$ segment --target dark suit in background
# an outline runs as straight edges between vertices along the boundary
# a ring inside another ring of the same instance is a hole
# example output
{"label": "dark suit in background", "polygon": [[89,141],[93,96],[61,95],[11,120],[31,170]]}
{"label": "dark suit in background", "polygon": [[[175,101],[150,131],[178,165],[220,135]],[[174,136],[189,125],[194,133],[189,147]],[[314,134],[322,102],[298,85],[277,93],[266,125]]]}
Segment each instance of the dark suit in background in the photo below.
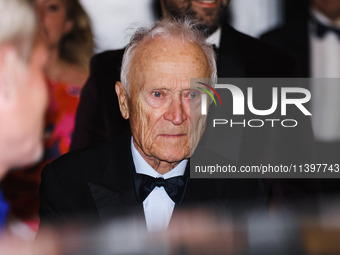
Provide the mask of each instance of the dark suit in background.
{"label": "dark suit in background", "polygon": [[[311,47],[309,37],[312,32],[310,28],[310,15],[300,17],[300,19],[296,19],[294,23],[290,22],[283,26],[270,31],[262,35],[261,38],[268,43],[289,51],[295,56],[298,64],[299,77],[307,78],[311,77]],[[327,163],[331,164],[340,162],[340,141],[326,142],[316,141],[317,163]],[[322,179],[322,190],[327,194],[331,194],[333,193],[340,194],[340,183],[339,179]],[[305,10],[308,10],[307,5]]]}
{"label": "dark suit in background", "polygon": [[294,23],[289,23],[283,26],[270,31],[262,35],[261,39],[271,44],[281,48],[289,51],[296,58],[298,65],[298,77],[310,77],[310,49],[309,38],[308,23],[308,19],[303,20],[298,20]]}

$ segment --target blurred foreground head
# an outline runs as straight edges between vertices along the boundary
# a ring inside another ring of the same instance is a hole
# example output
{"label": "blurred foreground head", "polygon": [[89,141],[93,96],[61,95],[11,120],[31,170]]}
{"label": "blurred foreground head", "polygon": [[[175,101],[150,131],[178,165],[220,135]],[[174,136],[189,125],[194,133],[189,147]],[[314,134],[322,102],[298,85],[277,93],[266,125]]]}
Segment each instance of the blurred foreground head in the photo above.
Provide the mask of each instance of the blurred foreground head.
{"label": "blurred foreground head", "polygon": [[167,172],[182,160],[191,156],[196,147],[205,127],[205,117],[200,114],[200,103],[201,97],[198,91],[190,88],[190,78],[216,78],[216,67],[214,51],[205,41],[203,34],[195,27],[196,23],[187,19],[182,21],[165,20],[158,22],[150,29],[142,28],[135,33],[125,51],[122,64],[121,81],[116,83],[116,90],[122,115],[125,119],[129,119],[135,147],[147,162],[158,171],[162,168],[162,164],[173,166],[168,169],[160,172]]}
{"label": "blurred foreground head", "polygon": [[36,21],[33,8],[24,0],[0,0],[0,179],[4,175],[9,168],[17,167],[34,162],[39,159],[42,153],[42,142],[43,120],[45,110],[47,103],[47,93],[46,86],[43,74],[43,70],[46,60],[46,51],[45,47],[37,42],[36,33]]}

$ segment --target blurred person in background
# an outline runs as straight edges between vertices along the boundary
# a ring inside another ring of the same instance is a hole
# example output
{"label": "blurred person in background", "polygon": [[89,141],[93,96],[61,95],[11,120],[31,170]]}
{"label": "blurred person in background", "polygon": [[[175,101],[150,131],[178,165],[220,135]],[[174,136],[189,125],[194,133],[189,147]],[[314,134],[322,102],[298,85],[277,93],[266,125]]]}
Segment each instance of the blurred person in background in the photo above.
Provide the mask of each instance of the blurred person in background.
{"label": "blurred person in background", "polygon": [[[340,118],[339,109],[340,105],[339,101],[340,89],[339,82],[335,79],[321,80],[317,78],[340,78],[340,0],[311,0],[306,4],[305,8],[309,9],[308,16],[303,15],[293,23],[292,22],[268,32],[262,36],[263,39],[273,44],[289,50],[295,55],[298,61],[299,65],[300,76],[314,78],[309,84],[312,93],[311,106],[313,130],[316,142],[317,155],[318,163],[339,164],[340,160]],[[335,194],[340,195],[340,181],[336,179],[334,180],[323,180],[323,191],[329,194]]]}
{"label": "blurred person in background", "polygon": [[[43,133],[44,116],[47,103],[47,89],[43,71],[47,58],[46,48],[41,42],[35,41],[37,27],[35,15],[31,7],[25,0],[1,0],[0,3],[0,179],[3,179],[7,171],[12,168],[16,168],[31,164],[37,161],[41,158],[43,151],[42,137]],[[3,227],[6,220],[6,215],[7,207],[1,197],[0,210],[1,227]]]}
{"label": "blurred person in background", "polygon": [[306,4],[305,8],[309,8],[309,15],[301,15],[300,19],[296,18],[292,21],[283,26],[270,31],[262,35],[262,39],[281,47],[289,50],[297,57],[298,65],[299,77],[324,78],[336,78],[340,76],[340,69],[335,66],[336,62],[340,62],[337,53],[340,47],[339,35],[340,25],[340,0],[310,0]]}
{"label": "blurred person in background", "polygon": [[44,38],[48,49],[48,58],[45,73],[45,77],[48,84],[50,101],[46,116],[45,133],[44,138],[45,150],[43,159],[40,163],[33,167],[15,172],[9,175],[5,180],[3,185],[5,198],[11,203],[11,215],[25,222],[33,232],[37,231],[39,222],[38,217],[39,202],[38,193],[41,170],[46,163],[67,152],[69,148],[74,125],[74,120],[79,98],[80,92],[88,76],[88,64],[89,60],[92,55],[93,43],[92,33],[90,23],[88,17],[77,0],[34,0],[40,28],[40,32]]}
{"label": "blurred person in background", "polygon": [[51,102],[49,107],[47,116],[46,139],[46,147],[45,158],[49,160],[56,158],[68,151],[74,124],[74,118],[79,99],[79,95],[83,85],[88,77],[88,68],[89,60],[92,55],[93,47],[93,37],[89,18],[77,0],[36,0],[35,2],[41,28],[48,46],[49,52],[49,57],[46,70],[46,75],[50,88],[50,92]]}

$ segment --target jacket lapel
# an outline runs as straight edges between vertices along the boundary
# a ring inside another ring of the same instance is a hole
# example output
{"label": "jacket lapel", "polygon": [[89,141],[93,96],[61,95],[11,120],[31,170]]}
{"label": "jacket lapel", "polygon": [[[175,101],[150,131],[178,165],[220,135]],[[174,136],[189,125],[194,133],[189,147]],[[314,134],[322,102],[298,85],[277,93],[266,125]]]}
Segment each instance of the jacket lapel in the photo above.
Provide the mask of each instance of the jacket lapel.
{"label": "jacket lapel", "polygon": [[127,213],[141,215],[143,215],[143,205],[137,201],[134,186],[133,179],[135,172],[130,146],[130,141],[131,137],[127,137],[121,144],[114,145],[114,148],[110,154],[106,168],[103,172],[101,177],[98,182],[89,182],[88,185],[98,212],[100,219],[105,219],[123,215]]}
{"label": "jacket lapel", "polygon": [[238,33],[232,28],[228,25],[225,25],[222,30],[221,36],[220,47],[217,53],[217,58],[218,78],[240,78],[245,77],[246,71],[245,46]]}
{"label": "jacket lapel", "polygon": [[300,75],[303,77],[309,77],[310,75],[310,54],[311,54],[310,50],[309,31],[308,24],[308,20],[305,21],[296,23],[290,27],[289,31],[291,31],[291,33],[290,34],[286,34],[287,38],[292,38],[292,39],[288,41],[288,45],[285,47],[287,47],[292,50],[293,53],[297,56],[300,61],[299,66]]}

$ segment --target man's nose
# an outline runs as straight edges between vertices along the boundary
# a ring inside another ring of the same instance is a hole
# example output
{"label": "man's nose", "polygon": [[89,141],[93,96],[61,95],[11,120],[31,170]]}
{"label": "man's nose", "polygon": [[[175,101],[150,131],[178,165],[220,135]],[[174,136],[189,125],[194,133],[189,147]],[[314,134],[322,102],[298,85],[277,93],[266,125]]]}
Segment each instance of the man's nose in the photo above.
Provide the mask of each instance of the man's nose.
{"label": "man's nose", "polygon": [[164,119],[170,121],[175,125],[179,125],[181,124],[187,119],[188,115],[183,106],[183,101],[182,103],[181,99],[176,99],[172,101],[172,102],[169,106],[167,111],[164,115]]}

